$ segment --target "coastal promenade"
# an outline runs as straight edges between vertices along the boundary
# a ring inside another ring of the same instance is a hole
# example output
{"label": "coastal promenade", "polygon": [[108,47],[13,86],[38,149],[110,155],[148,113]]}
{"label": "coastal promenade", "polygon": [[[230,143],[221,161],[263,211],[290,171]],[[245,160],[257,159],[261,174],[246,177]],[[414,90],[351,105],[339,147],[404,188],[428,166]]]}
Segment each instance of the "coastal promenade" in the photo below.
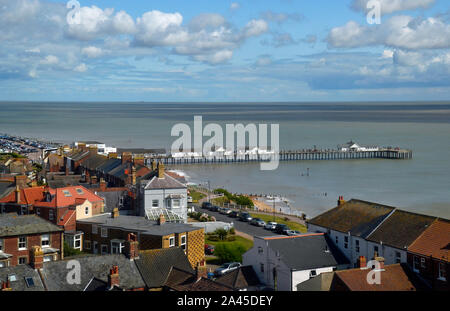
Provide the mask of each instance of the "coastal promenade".
{"label": "coastal promenade", "polygon": [[[329,150],[287,150],[281,151],[274,158],[280,161],[318,160],[339,160],[362,159],[388,159],[399,160],[412,159],[413,155],[411,150],[396,148],[382,148],[375,151],[351,151]],[[236,151],[233,155],[215,156],[192,156],[174,157],[170,155],[166,156],[150,157],[145,159],[147,165],[150,165],[151,161],[155,160],[163,163],[172,165],[181,164],[195,164],[218,163],[258,162],[264,162],[272,160],[273,155],[263,154],[237,154]]]}

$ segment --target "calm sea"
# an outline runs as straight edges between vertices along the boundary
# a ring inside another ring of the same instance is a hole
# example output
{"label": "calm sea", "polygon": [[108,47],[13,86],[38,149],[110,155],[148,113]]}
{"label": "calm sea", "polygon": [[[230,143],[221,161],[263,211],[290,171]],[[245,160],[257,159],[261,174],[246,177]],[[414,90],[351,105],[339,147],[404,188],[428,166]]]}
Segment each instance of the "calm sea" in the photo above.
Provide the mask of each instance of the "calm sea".
{"label": "calm sea", "polygon": [[[184,170],[194,183],[210,180],[212,187],[224,187],[233,192],[279,194],[292,200],[291,206],[313,216],[333,207],[338,196],[361,199],[399,207],[414,212],[419,212],[450,218],[450,102],[420,103],[204,103],[116,103],[0,102],[0,132],[63,142],[71,142],[77,140],[97,140],[116,147],[169,148],[176,137],[170,136],[172,126],[180,122],[192,125],[194,115],[203,115],[203,123],[215,122],[223,125],[227,123],[278,123],[280,128],[280,149],[332,148],[352,140],[364,145],[392,146],[413,149],[414,155],[413,160],[351,160],[282,162],[276,171],[259,171],[259,164],[211,165],[193,165],[175,167]],[[308,168],[311,175],[305,177]]]}

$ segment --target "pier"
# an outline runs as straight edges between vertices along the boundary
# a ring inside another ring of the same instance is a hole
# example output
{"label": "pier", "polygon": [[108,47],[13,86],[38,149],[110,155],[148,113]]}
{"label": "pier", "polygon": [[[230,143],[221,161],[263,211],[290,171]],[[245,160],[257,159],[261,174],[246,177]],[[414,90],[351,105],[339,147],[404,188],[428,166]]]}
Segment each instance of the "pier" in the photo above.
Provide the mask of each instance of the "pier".
{"label": "pier", "polygon": [[[401,160],[412,159],[413,155],[411,150],[395,148],[380,148],[380,150],[364,151],[319,150],[287,150],[281,151],[274,157],[280,161],[320,160],[340,160],[363,159],[384,159]],[[177,157],[167,156],[149,157],[145,159],[145,164],[150,165],[151,161],[155,160],[169,165],[192,164],[201,164],[253,162],[263,162],[271,160],[272,155],[266,154],[238,154],[235,151],[233,155],[215,156],[189,156]]]}

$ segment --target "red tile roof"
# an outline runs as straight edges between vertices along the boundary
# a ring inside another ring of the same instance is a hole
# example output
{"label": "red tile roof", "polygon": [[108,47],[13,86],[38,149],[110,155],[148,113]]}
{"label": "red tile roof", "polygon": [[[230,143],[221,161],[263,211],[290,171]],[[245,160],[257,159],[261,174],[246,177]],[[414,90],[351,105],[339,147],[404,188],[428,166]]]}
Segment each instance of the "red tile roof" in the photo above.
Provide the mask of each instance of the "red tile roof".
{"label": "red tile roof", "polygon": [[434,258],[445,261],[450,262],[450,221],[448,220],[439,219],[434,222],[412,243],[408,249],[408,251],[426,256],[431,256]]}
{"label": "red tile roof", "polygon": [[52,202],[36,202],[34,205],[44,207],[61,207],[77,205],[83,203],[79,200],[82,199],[87,200],[92,203],[96,202],[103,201],[103,199],[87,189],[82,186],[72,186],[68,187],[53,189],[49,189],[50,193],[53,197]]}
{"label": "red tile roof", "polygon": [[[39,201],[43,200],[44,187],[40,186],[41,187],[32,187],[28,188],[20,189],[20,204],[33,204],[37,201]],[[16,203],[16,191],[13,191],[3,198],[0,199],[0,203]]]}
{"label": "red tile roof", "polygon": [[65,226],[68,222],[76,213],[76,211],[71,209],[70,209],[61,217],[62,218],[58,220],[57,225],[60,226]]}

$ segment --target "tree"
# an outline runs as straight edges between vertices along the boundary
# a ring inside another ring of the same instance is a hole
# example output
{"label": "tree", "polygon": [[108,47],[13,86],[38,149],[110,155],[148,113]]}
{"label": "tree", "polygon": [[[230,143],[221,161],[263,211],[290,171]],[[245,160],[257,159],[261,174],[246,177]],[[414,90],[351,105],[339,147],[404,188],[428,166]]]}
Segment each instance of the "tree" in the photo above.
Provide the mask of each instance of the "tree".
{"label": "tree", "polygon": [[242,262],[242,255],[246,250],[244,246],[240,243],[218,243],[215,247],[214,254],[218,257],[221,262]]}

